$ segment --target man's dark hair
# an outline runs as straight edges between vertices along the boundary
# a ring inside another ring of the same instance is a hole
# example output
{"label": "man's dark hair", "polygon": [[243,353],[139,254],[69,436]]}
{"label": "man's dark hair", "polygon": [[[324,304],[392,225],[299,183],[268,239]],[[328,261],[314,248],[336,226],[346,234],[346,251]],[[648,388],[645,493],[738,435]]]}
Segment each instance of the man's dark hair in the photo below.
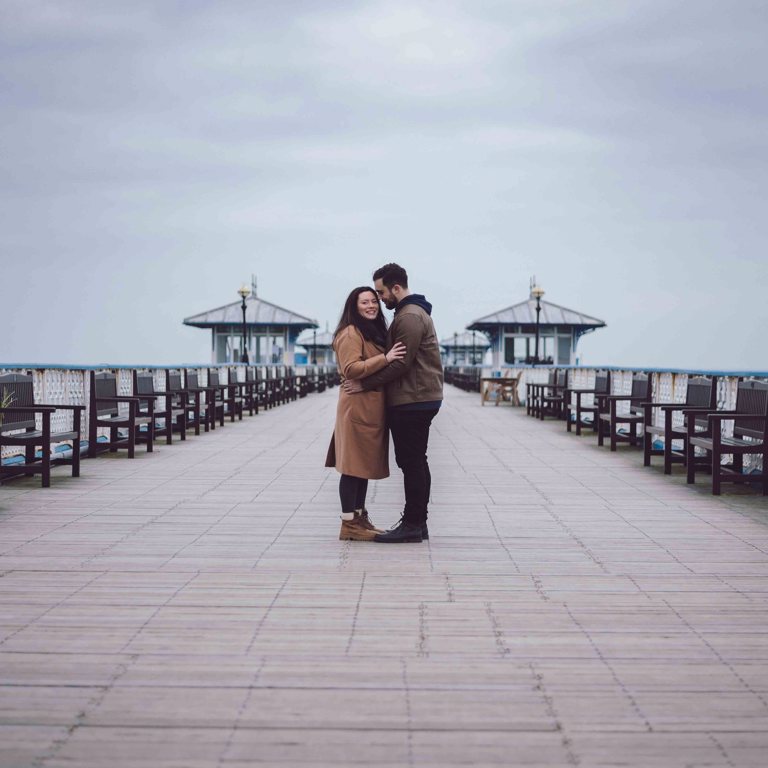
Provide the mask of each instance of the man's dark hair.
{"label": "man's dark hair", "polygon": [[403,288],[408,288],[408,277],[405,269],[395,263],[390,263],[381,267],[374,272],[373,277],[374,281],[381,279],[384,285],[390,290],[396,283]]}

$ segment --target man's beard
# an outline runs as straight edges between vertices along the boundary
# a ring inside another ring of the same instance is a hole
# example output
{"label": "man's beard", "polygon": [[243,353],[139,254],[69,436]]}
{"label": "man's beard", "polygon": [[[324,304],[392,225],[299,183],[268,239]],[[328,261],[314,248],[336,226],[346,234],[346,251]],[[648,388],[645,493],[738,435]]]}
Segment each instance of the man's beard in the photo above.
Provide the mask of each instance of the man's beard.
{"label": "man's beard", "polygon": [[392,298],[393,299],[383,299],[383,301],[387,309],[392,310],[393,310],[397,307],[397,303],[396,299]]}

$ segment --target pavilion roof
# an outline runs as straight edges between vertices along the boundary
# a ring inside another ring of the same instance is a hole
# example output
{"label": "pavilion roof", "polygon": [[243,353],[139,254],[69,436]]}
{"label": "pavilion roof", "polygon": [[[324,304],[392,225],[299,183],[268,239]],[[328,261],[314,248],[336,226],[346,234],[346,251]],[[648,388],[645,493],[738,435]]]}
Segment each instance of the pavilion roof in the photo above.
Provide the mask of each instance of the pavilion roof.
{"label": "pavilion roof", "polygon": [[315,333],[310,330],[302,333],[296,343],[304,347],[312,347],[314,343],[319,348],[328,348],[332,347],[333,341],[333,333],[329,331],[324,331]]}
{"label": "pavilion roof", "polygon": [[[252,295],[246,298],[246,325],[250,327],[279,327],[291,326],[299,329],[319,327],[317,321],[286,309]],[[191,316],[182,320],[185,325],[203,328],[242,324],[242,309],[240,300],[232,303]]]}
{"label": "pavilion roof", "polygon": [[[480,330],[502,325],[521,324],[531,324],[536,323],[536,299],[529,299],[496,312],[477,319],[466,327],[470,330]],[[541,308],[540,321],[541,326],[550,325],[571,326],[585,328],[598,328],[607,325],[604,321],[575,310],[569,309],[553,303],[541,300],[540,304]]]}

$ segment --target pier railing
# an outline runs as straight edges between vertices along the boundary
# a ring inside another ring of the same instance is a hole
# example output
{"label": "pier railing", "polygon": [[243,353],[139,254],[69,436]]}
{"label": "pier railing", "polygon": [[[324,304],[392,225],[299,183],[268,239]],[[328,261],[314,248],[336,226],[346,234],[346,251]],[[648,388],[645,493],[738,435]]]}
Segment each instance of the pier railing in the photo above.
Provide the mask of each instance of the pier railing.
{"label": "pier railing", "polygon": [[[570,371],[569,389],[588,389],[594,387],[597,371],[611,371],[611,395],[630,395],[633,375],[637,373],[646,373],[651,379],[653,402],[685,403],[688,378],[696,376],[717,377],[717,410],[730,410],[735,407],[738,383],[745,379],[768,380],[768,371],[703,370],[658,368],[637,368],[606,366],[520,366],[504,366],[500,369],[478,366],[450,366],[445,369],[446,381],[474,391],[479,391],[481,377],[516,378],[520,403],[525,403],[526,383],[546,383],[550,373],[553,369]],[[745,462],[745,471],[762,468],[760,457],[746,457]],[[653,408],[652,425],[662,427],[664,422],[663,412],[658,408]],[[722,435],[729,438],[733,433],[734,421],[724,420],[722,424]],[[619,402],[617,410],[621,414],[626,414],[630,406],[629,401]],[[682,425],[683,415],[677,411],[673,417],[673,426]],[[583,395],[582,402],[586,405],[592,405],[593,399],[591,395]]]}
{"label": "pier railing", "polygon": [[[166,370],[185,370],[197,373],[202,386],[207,386],[209,370],[219,370],[223,383],[245,382],[247,365],[243,364],[206,365],[200,364],[180,364],[171,366],[139,365],[128,366],[107,364],[92,366],[79,366],[48,364],[10,364],[0,363],[0,374],[17,373],[32,376],[35,402],[56,405],[83,405],[86,409],[83,417],[84,433],[87,434],[90,402],[90,371],[98,373],[110,372],[116,375],[118,384],[118,396],[129,396],[133,394],[133,372],[152,374],[156,393],[161,396],[166,390]],[[336,368],[329,366],[306,365],[293,367],[281,366],[250,366],[258,371],[260,380],[265,380],[269,377],[292,374],[299,378],[298,388],[305,393],[323,390],[329,380],[336,376]],[[51,432],[64,432],[72,428],[73,415],[71,411],[58,411],[51,416]],[[0,459],[24,449],[3,447]],[[98,435],[108,434],[108,428],[99,429]],[[127,412],[128,405],[124,404],[119,407],[122,413]],[[37,419],[40,428],[40,414]]]}

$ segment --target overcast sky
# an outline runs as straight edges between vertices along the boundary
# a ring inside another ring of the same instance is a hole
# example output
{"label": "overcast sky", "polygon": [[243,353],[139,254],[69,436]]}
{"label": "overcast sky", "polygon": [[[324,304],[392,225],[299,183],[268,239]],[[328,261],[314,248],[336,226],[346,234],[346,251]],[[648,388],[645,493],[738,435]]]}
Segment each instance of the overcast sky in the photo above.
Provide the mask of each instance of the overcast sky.
{"label": "overcast sky", "polygon": [[181,326],[182,318],[236,300],[239,285],[257,273],[261,297],[333,326],[349,289],[370,282],[371,270],[392,259],[408,268],[413,289],[432,300],[438,333],[446,338],[473,320],[527,298],[529,277],[535,273],[549,300],[603,319],[609,326],[581,340],[584,363],[768,370],[768,92],[768,3],[762,0],[503,0],[346,2],[233,0],[0,0],[0,362],[167,363],[209,360],[210,332]]}

